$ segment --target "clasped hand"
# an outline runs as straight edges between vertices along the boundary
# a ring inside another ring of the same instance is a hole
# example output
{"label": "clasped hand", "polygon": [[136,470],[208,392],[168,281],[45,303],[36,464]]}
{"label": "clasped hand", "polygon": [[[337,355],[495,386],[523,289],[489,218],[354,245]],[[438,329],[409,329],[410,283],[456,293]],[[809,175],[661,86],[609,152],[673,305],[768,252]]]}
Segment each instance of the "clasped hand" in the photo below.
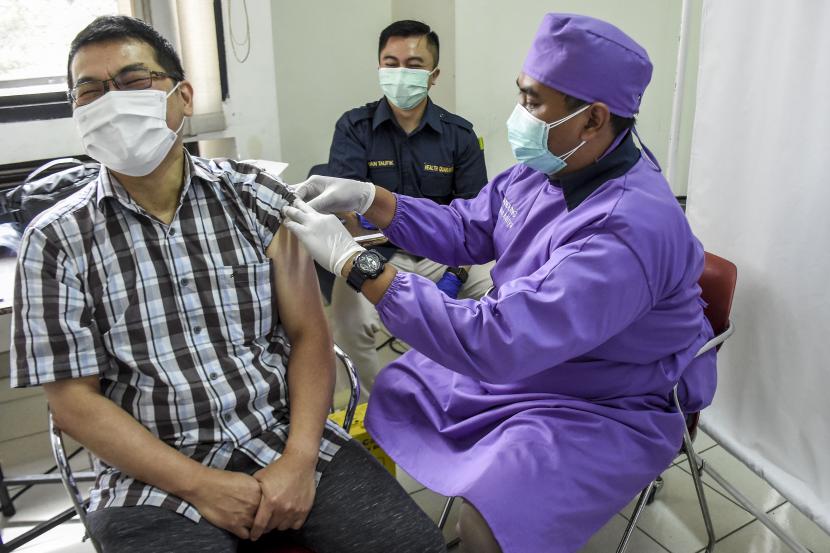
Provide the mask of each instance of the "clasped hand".
{"label": "clasped hand", "polygon": [[314,474],[315,464],[303,462],[288,455],[283,455],[269,466],[256,472],[253,476],[243,473],[207,468],[201,484],[192,498],[187,498],[207,520],[216,526],[227,530],[242,539],[256,540],[273,530],[300,529],[304,523],[312,507],[316,491]]}

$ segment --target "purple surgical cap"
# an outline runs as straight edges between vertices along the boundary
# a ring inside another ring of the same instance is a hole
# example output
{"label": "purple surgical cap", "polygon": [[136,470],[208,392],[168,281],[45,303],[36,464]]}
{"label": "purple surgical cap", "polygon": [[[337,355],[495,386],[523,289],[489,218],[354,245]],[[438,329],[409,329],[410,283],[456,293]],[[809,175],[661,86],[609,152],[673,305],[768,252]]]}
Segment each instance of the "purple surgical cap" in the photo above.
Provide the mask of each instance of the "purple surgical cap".
{"label": "purple surgical cap", "polygon": [[523,65],[523,73],[551,88],[584,101],[605,103],[612,113],[624,117],[632,117],[638,112],[641,98],[651,78],[652,65],[645,50],[631,38],[616,27],[606,22],[586,16],[571,14],[547,13],[542,21]]}

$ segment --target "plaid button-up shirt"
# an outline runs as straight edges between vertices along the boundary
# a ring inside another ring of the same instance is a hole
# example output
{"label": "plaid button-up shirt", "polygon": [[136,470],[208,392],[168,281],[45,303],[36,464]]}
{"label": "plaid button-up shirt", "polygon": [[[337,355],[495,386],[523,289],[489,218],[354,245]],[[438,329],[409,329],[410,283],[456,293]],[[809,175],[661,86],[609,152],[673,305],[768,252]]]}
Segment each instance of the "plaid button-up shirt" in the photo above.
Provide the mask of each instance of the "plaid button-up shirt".
{"label": "plaid button-up shirt", "polygon": [[[146,213],[104,169],[90,185],[40,215],[25,231],[19,254],[13,318],[12,386],[38,385],[62,379],[98,375],[103,393],[167,444],[203,464],[224,469],[234,451],[240,450],[264,467],[280,456],[288,437],[289,419],[286,370],[290,347],[272,303],[271,264],[265,252],[282,220],[280,211],[290,193],[284,185],[249,165],[232,161],[195,159],[186,154],[184,185],[174,220],[168,226]],[[99,462],[98,477],[91,495],[90,510],[114,506],[153,505],[169,508],[197,522],[201,516],[191,504]],[[349,435],[329,421],[321,441],[316,478]]]}

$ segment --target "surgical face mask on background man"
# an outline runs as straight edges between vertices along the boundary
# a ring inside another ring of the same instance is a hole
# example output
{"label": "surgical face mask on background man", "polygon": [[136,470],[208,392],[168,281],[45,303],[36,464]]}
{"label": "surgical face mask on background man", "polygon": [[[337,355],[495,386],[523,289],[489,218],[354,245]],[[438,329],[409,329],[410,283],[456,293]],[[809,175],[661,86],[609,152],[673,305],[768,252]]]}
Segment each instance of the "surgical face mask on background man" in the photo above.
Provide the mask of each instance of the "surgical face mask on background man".
{"label": "surgical face mask on background man", "polygon": [[75,109],[73,118],[80,133],[86,153],[107,167],[119,173],[135,177],[147,175],[157,168],[173,146],[184,123],[184,118],[175,132],[167,126],[167,99],[180,86],[178,82],[170,92],[152,89],[130,91],[112,90],[93,102]]}
{"label": "surgical face mask on background man", "polygon": [[384,67],[378,70],[381,89],[388,100],[401,109],[408,110],[418,105],[428,95],[429,80],[435,70],[431,71],[401,67],[388,68]]}
{"label": "surgical face mask on background man", "polygon": [[586,142],[583,141],[573,149],[558,157],[548,150],[548,138],[550,129],[562,124],[589,108],[589,103],[573,113],[556,121],[549,123],[535,117],[521,104],[517,104],[507,122],[508,136],[514,155],[519,162],[548,175],[552,175],[564,169],[567,165],[566,160],[578,150]]}

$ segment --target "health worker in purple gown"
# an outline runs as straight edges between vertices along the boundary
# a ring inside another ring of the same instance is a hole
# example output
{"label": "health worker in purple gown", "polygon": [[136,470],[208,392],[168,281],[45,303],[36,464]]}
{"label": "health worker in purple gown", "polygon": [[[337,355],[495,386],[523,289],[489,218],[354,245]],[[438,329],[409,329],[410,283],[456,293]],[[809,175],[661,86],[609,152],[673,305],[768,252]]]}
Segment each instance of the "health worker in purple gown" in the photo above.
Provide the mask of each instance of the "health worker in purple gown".
{"label": "health worker in purple gown", "polygon": [[[341,276],[374,303],[386,327],[414,348],[380,372],[368,407],[367,426],[374,439],[408,474],[439,494],[464,497],[459,530],[467,552],[573,553],[668,465],[680,446],[684,422],[668,400],[676,383],[685,409],[697,411],[711,402],[716,381],[714,352],[693,358],[713,333],[703,313],[698,282],[705,256],[651,153],[635,146],[633,124],[653,69],[645,50],[621,30],[605,22],[584,16],[552,13],[544,17],[517,80],[520,100],[507,121],[508,137],[519,163],[497,176],[475,198],[444,205],[394,194],[370,184],[331,178],[322,186],[298,185],[295,206],[286,208],[287,224],[319,262]],[[492,290],[479,301],[450,299],[425,278],[397,271],[376,254],[357,245],[331,212],[358,210],[405,250],[451,266],[483,264],[495,259]]]}

